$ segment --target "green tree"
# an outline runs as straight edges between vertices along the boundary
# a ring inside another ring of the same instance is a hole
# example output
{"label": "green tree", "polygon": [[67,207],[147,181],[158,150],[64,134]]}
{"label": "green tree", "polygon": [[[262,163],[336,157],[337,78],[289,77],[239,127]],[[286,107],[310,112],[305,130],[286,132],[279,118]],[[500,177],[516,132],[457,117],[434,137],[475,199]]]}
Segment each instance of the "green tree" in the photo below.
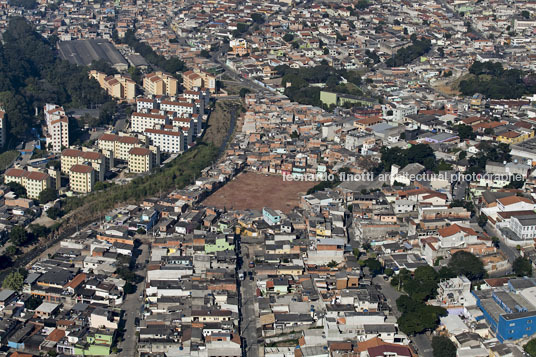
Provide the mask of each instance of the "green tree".
{"label": "green tree", "polygon": [[19,197],[25,198],[27,196],[27,192],[25,187],[18,183],[14,182],[9,182],[7,185],[12,192]]}
{"label": "green tree", "polygon": [[18,253],[18,249],[15,245],[11,245],[6,248],[6,254],[12,257],[16,255]]}
{"label": "green tree", "polygon": [[49,187],[41,191],[39,195],[39,201],[41,204],[45,204],[52,201],[56,200],[58,196],[58,192],[53,188]]}
{"label": "green tree", "polygon": [[2,284],[2,287],[16,291],[21,291],[24,283],[24,277],[20,272],[16,271],[9,273],[4,280]]}
{"label": "green tree", "polygon": [[252,21],[256,23],[261,24],[265,22],[265,18],[263,14],[261,13],[254,13],[251,15]]}
{"label": "green tree", "polygon": [[481,214],[478,218],[478,224],[481,228],[485,227],[488,221],[488,217],[484,214]]}
{"label": "green tree", "polygon": [[283,40],[288,43],[292,42],[294,38],[294,35],[290,33],[286,33],[283,37]]}
{"label": "green tree", "polygon": [[368,267],[372,275],[375,276],[381,273],[382,271],[382,266],[380,262],[376,259],[372,258],[369,258],[365,260],[366,267],[367,266]]}
{"label": "green tree", "polygon": [[524,351],[532,357],[536,357],[536,337],[535,339],[531,339],[528,343],[523,346]]}
{"label": "green tree", "polygon": [[30,310],[34,310],[42,304],[43,300],[42,298],[35,295],[32,295],[25,301],[24,306],[25,308]]}
{"label": "green tree", "polygon": [[9,238],[12,243],[17,246],[21,246],[25,244],[28,241],[29,237],[28,233],[22,225],[17,225],[12,228],[12,229],[10,233]]}
{"label": "green tree", "polygon": [[456,125],[456,129],[457,133],[461,140],[469,139],[473,139],[476,137],[471,126],[463,124]]}
{"label": "green tree", "polygon": [[434,336],[432,339],[433,357],[456,357],[457,353],[457,348],[455,344],[448,338],[444,336]]}
{"label": "green tree", "polygon": [[448,264],[449,269],[456,275],[465,275],[469,280],[474,281],[479,280],[485,277],[486,273],[482,261],[477,257],[469,252],[463,251],[459,251],[453,254]]}
{"label": "green tree", "polygon": [[30,223],[29,228],[33,235],[34,235],[38,237],[46,237],[50,232],[49,228],[48,228],[45,226],[38,224],[31,224]]}
{"label": "green tree", "polygon": [[519,257],[514,260],[512,266],[513,271],[517,276],[521,277],[526,276],[532,277],[532,264],[528,258],[524,257]]}
{"label": "green tree", "polygon": [[129,282],[127,282],[124,287],[123,289],[126,295],[127,294],[132,294],[136,292],[136,286]]}
{"label": "green tree", "polygon": [[333,260],[331,261],[326,265],[330,268],[334,268],[338,266],[338,263],[335,261]]}
{"label": "green tree", "polygon": [[252,91],[248,88],[244,87],[242,88],[241,88],[239,92],[239,96],[242,98],[245,98],[246,95]]}
{"label": "green tree", "polygon": [[61,217],[62,213],[62,210],[56,207],[50,207],[46,212],[47,216],[52,219],[55,220],[60,217]]}

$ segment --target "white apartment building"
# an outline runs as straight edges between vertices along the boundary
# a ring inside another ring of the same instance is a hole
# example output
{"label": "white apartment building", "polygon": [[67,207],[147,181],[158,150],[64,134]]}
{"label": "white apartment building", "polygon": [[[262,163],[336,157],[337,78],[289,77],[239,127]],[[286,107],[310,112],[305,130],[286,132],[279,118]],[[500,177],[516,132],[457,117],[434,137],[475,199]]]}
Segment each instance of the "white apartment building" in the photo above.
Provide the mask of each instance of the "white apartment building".
{"label": "white apartment building", "polygon": [[186,102],[182,102],[166,100],[162,100],[160,104],[160,110],[167,112],[174,112],[180,115],[185,114],[197,114],[198,108],[195,104]]}
{"label": "white apartment building", "polygon": [[66,149],[69,145],[69,123],[63,107],[52,104],[46,104],[44,108],[44,115],[47,126],[46,141],[46,146],[55,152],[60,152],[64,146]]}
{"label": "white apartment building", "polygon": [[180,153],[186,149],[186,145],[183,132],[181,129],[175,128],[171,129],[155,128],[149,128],[145,130],[145,134],[152,144],[153,145],[159,148],[161,152],[170,153]]}
{"label": "white apartment building", "polygon": [[147,129],[153,128],[158,125],[167,125],[169,121],[168,117],[166,115],[149,113],[144,113],[136,112],[131,115],[131,131],[136,132],[143,133]]}

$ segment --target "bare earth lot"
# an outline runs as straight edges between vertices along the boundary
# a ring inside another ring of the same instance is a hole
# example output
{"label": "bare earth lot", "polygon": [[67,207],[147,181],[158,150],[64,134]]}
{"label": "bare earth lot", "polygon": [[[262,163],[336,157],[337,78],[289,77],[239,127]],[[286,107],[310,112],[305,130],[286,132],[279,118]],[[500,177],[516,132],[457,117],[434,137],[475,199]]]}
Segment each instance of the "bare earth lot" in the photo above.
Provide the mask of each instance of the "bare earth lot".
{"label": "bare earth lot", "polygon": [[240,210],[249,209],[262,210],[263,207],[268,207],[286,212],[290,212],[292,208],[299,205],[300,195],[306,193],[307,190],[315,185],[315,182],[285,182],[281,176],[259,174],[250,172],[246,172],[239,175],[233,180],[225,185],[204,201],[204,205],[220,208],[235,209]]}

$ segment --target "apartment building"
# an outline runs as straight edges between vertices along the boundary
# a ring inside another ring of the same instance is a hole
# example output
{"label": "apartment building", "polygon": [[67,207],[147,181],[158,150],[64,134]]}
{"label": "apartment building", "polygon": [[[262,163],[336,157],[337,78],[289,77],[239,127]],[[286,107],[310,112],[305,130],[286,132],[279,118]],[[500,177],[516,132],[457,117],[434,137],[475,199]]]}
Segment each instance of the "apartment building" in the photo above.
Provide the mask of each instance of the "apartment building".
{"label": "apartment building", "polygon": [[131,78],[119,74],[113,75],[107,75],[104,73],[93,70],[89,72],[90,78],[94,78],[98,81],[100,86],[111,96],[121,100],[125,100],[130,102],[134,100],[136,96],[136,83]]}
{"label": "apartment building", "polygon": [[180,153],[186,149],[186,145],[183,131],[178,128],[161,127],[159,128],[153,128],[145,130],[145,134],[154,146],[158,147],[160,151],[167,153]]}
{"label": "apartment building", "polygon": [[146,75],[143,80],[143,87],[147,94],[156,95],[161,95],[176,96],[178,87],[178,82],[176,78],[169,74],[159,71],[153,72]]}
{"label": "apartment building", "polygon": [[82,193],[87,193],[91,192],[95,182],[95,171],[92,166],[77,164],[71,167],[69,171],[69,183],[70,187],[73,192]]}
{"label": "apartment building", "polygon": [[69,147],[69,122],[64,110],[63,107],[52,104],[46,104],[44,108],[44,114],[47,127],[46,134],[46,147],[55,152],[60,152],[63,147]]}
{"label": "apartment building", "polygon": [[104,175],[106,171],[106,157],[101,153],[88,151],[84,151],[73,149],[64,149],[61,154],[61,172],[64,174],[69,174],[71,167],[78,164],[82,164],[92,166],[96,172],[96,179],[100,181],[104,181]]}
{"label": "apartment building", "polygon": [[197,114],[198,108],[195,104],[183,101],[161,100],[160,107],[161,111],[178,113],[178,115],[191,114]]}
{"label": "apartment building", "polygon": [[158,108],[158,104],[156,100],[152,98],[143,98],[141,97],[136,99],[136,111],[139,112],[145,112],[153,110]]}
{"label": "apartment building", "polygon": [[191,117],[181,118],[174,118],[172,121],[172,126],[180,128],[186,132],[190,132],[195,137],[202,133],[202,120],[200,115],[195,115]]}
{"label": "apartment building", "polygon": [[143,173],[151,171],[153,167],[153,153],[150,149],[141,147],[135,147],[130,149],[129,153],[128,166],[130,172],[135,173]]}
{"label": "apartment building", "polygon": [[29,171],[21,169],[14,168],[10,168],[5,172],[4,179],[5,183],[15,182],[21,185],[26,189],[28,198],[34,199],[38,199],[39,195],[42,191],[50,186],[50,177],[48,174],[36,171]]}
{"label": "apartment building", "polygon": [[208,89],[212,93],[216,93],[216,77],[209,73],[196,68],[196,69],[184,72],[183,75],[183,84],[184,88],[188,91],[197,91],[203,88]]}
{"label": "apartment building", "polygon": [[149,128],[153,128],[157,125],[167,125],[169,121],[168,117],[166,115],[150,113],[146,113],[134,112],[131,117],[131,131],[136,132],[142,133]]}
{"label": "apartment building", "polygon": [[124,135],[120,135],[105,133],[99,138],[98,143],[98,148],[103,151],[104,155],[108,158],[112,157],[121,160],[128,161],[129,153],[130,149],[141,146],[140,140],[134,137]]}

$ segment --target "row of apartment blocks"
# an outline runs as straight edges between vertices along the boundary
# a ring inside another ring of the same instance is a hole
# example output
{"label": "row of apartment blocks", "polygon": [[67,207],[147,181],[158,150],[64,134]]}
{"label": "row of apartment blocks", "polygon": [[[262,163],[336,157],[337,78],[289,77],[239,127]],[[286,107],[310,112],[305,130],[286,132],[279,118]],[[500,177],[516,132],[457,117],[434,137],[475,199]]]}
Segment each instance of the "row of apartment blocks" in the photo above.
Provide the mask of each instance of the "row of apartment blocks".
{"label": "row of apartment blocks", "polygon": [[54,152],[60,152],[64,148],[69,147],[69,121],[67,116],[63,107],[53,104],[45,104],[44,111],[44,115],[46,123],[46,131],[45,135],[46,139],[46,148]]}
{"label": "row of apartment blocks", "polygon": [[121,100],[125,100],[129,102],[135,101],[136,93],[136,82],[129,77],[120,74],[112,75],[106,75],[105,73],[94,70],[91,70],[89,73],[90,78],[96,79],[101,87],[112,97]]}

